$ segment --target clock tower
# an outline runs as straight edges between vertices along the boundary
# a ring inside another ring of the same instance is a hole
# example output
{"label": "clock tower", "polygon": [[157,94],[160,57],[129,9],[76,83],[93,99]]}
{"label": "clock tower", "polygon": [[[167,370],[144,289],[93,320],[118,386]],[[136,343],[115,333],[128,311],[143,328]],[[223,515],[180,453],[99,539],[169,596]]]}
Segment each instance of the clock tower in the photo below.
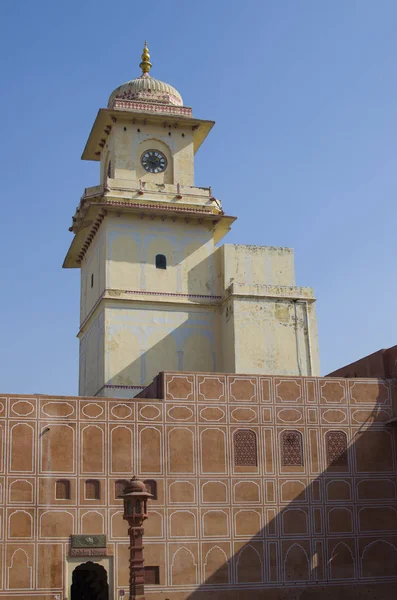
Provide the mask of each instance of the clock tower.
{"label": "clock tower", "polygon": [[99,110],[81,158],[100,163],[100,183],[85,189],[70,228],[74,237],[64,262],[65,268],[79,268],[81,273],[80,346],[79,395],[131,397],[148,384],[159,371],[252,372],[318,375],[318,357],[314,297],[310,288],[295,288],[293,257],[291,249],[248,246],[216,245],[229,230],[235,218],[225,215],[220,201],[213,196],[211,187],[194,187],[194,157],[213,126],[214,122],[195,118],[174,87],[152,77],[149,51],[145,42],[141,65],[142,75],[118,87],[110,96],[107,108]]}

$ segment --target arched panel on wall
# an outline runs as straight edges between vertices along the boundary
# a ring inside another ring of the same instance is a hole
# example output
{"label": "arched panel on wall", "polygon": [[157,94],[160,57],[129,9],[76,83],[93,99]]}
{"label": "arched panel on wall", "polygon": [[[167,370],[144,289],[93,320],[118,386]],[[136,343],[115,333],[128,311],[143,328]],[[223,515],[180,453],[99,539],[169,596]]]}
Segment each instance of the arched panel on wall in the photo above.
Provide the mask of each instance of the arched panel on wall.
{"label": "arched panel on wall", "polygon": [[221,481],[210,481],[205,483],[202,487],[202,502],[206,504],[209,503],[223,503],[227,502],[227,487],[225,483]]}
{"label": "arched panel on wall", "polygon": [[299,431],[293,430],[286,430],[281,433],[281,463],[283,467],[296,466],[303,466],[303,446],[302,435]]}
{"label": "arched panel on wall", "polygon": [[261,518],[260,513],[256,510],[242,509],[237,511],[235,515],[235,529],[236,535],[241,536],[253,536],[260,535],[261,529]]}
{"label": "arched panel on wall", "polygon": [[390,506],[383,506],[381,507],[364,507],[359,510],[359,522],[360,532],[397,531],[397,514],[396,509]]}
{"label": "arched panel on wall", "polygon": [[257,437],[255,432],[250,429],[238,429],[233,434],[234,465],[239,467],[248,466],[257,466]]}
{"label": "arched panel on wall", "polygon": [[133,431],[127,426],[120,425],[115,427],[111,431],[111,443],[110,447],[111,453],[111,468],[113,473],[127,473],[129,474],[133,472]]}
{"label": "arched panel on wall", "polygon": [[257,549],[249,544],[244,546],[238,555],[236,563],[236,568],[237,582],[240,583],[244,582],[248,583],[259,582],[263,582],[263,574],[262,559]]}
{"label": "arched panel on wall", "polygon": [[390,542],[383,540],[377,540],[367,545],[364,550],[362,556],[362,577],[395,577],[397,570],[397,549],[395,545]]}
{"label": "arched panel on wall", "polygon": [[110,233],[108,243],[110,266],[108,270],[108,285],[110,288],[121,289],[125,289],[125,284],[128,280],[129,290],[140,289],[140,273],[139,264],[140,262],[138,242],[134,238],[134,233],[130,231],[116,231]]}
{"label": "arched panel on wall", "polygon": [[81,534],[105,534],[104,519],[103,515],[100,512],[96,511],[86,511],[81,517]]}
{"label": "arched panel on wall", "polygon": [[204,536],[209,537],[225,537],[229,535],[229,524],[228,515],[225,511],[221,510],[207,510],[203,516],[203,530]]}
{"label": "arched panel on wall", "polygon": [[146,426],[139,433],[139,450],[140,472],[144,474],[157,473],[162,473],[162,456],[161,437],[161,433],[158,428],[151,426]]}
{"label": "arched panel on wall", "polygon": [[10,483],[9,488],[9,496],[10,502],[32,503],[34,499],[33,485],[29,480],[18,479]]}
{"label": "arched panel on wall", "polygon": [[200,436],[201,440],[201,463],[202,473],[227,473],[226,462],[226,438],[225,433],[222,429],[216,428],[207,428],[201,432]]}
{"label": "arched panel on wall", "polygon": [[15,472],[19,472],[32,473],[34,470],[34,457],[35,453],[34,448],[34,430],[32,425],[24,423],[14,425],[10,427],[10,471]]}
{"label": "arched panel on wall", "polygon": [[171,514],[170,520],[170,537],[180,537],[187,538],[196,537],[196,519],[195,514],[188,510],[179,510]]}
{"label": "arched panel on wall", "polygon": [[306,581],[310,579],[310,571],[308,555],[304,549],[298,544],[293,544],[288,550],[285,556],[284,563],[284,581]]}
{"label": "arched panel on wall", "polygon": [[8,536],[11,538],[26,538],[30,539],[33,535],[33,524],[32,515],[26,511],[22,510],[16,510],[9,515],[8,522]]}
{"label": "arched panel on wall", "polygon": [[282,512],[282,521],[283,533],[286,535],[307,535],[308,531],[307,518],[307,514],[303,509],[297,508],[288,508]]}
{"label": "arched panel on wall", "polygon": [[10,590],[15,589],[31,589],[33,581],[32,576],[33,574],[32,567],[29,563],[29,558],[27,553],[23,549],[19,548],[12,554],[8,568],[8,587]]}
{"label": "arched panel on wall", "polygon": [[112,538],[128,538],[128,526],[127,522],[123,518],[123,511],[117,511],[112,515],[111,520],[111,534]]}
{"label": "arched panel on wall", "polygon": [[74,518],[72,514],[66,511],[53,511],[49,510],[43,512],[40,516],[40,538],[49,538],[53,539],[58,538],[69,538],[70,534],[74,534]]}
{"label": "arched panel on wall", "polygon": [[195,493],[195,487],[194,482],[186,481],[177,481],[171,483],[169,487],[169,499],[170,503],[195,503],[196,494]]}
{"label": "arched panel on wall", "polygon": [[51,424],[48,426],[43,426],[40,433],[41,449],[41,467],[43,472],[71,473],[75,470],[74,459],[74,443],[75,433],[72,426],[64,424]]}
{"label": "arched panel on wall", "polygon": [[197,566],[194,555],[190,550],[183,546],[174,553],[172,558],[171,569],[171,585],[180,585],[197,584]]}
{"label": "arched panel on wall", "polygon": [[325,435],[325,440],[327,463],[328,467],[348,467],[347,434],[343,431],[328,431]]}
{"label": "arched panel on wall", "polygon": [[163,537],[163,516],[159,512],[150,510],[148,519],[145,522],[144,530],[144,534],[145,538],[148,537]]}
{"label": "arched panel on wall", "polygon": [[260,489],[258,483],[251,481],[240,481],[234,485],[233,491],[234,495],[234,500],[236,503],[259,502],[260,500]]}
{"label": "arched panel on wall", "polygon": [[228,559],[226,553],[218,546],[214,546],[205,554],[204,565],[204,569],[205,583],[208,585],[224,584],[229,583],[229,574]]}
{"label": "arched panel on wall", "polygon": [[354,558],[351,550],[347,544],[341,542],[336,545],[332,551],[330,562],[330,579],[352,579],[355,575],[355,571]]}
{"label": "arched panel on wall", "polygon": [[104,473],[104,431],[99,425],[87,425],[82,430],[82,449],[81,453],[82,473]]}
{"label": "arched panel on wall", "polygon": [[187,474],[194,473],[194,438],[193,433],[190,429],[182,427],[170,429],[168,436],[168,446],[169,468],[169,473],[183,473]]}
{"label": "arched panel on wall", "polygon": [[193,333],[185,341],[184,347],[183,370],[186,371],[213,372],[213,357],[214,347],[209,338],[203,334],[197,333]]}
{"label": "arched panel on wall", "polygon": [[342,480],[333,480],[328,482],[326,486],[326,491],[327,499],[333,501],[338,501],[351,500],[351,486],[350,482]]}
{"label": "arched panel on wall", "polygon": [[2,424],[0,424],[0,471],[3,471],[4,469],[4,428]]}
{"label": "arched panel on wall", "polygon": [[329,533],[351,533],[353,530],[352,514],[350,510],[346,508],[335,508],[331,509],[328,515]]}

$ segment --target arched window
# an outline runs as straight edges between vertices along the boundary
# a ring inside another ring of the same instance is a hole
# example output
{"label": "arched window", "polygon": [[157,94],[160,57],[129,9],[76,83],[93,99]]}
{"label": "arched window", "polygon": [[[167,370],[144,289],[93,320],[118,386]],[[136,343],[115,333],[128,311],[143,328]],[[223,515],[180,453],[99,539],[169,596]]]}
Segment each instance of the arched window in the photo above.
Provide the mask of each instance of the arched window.
{"label": "arched window", "polygon": [[124,480],[117,480],[115,483],[115,498],[117,499],[124,494],[125,487],[128,483],[128,481],[123,479]]}
{"label": "arched window", "polygon": [[155,265],[157,269],[164,269],[164,271],[167,267],[167,263],[166,256],[162,254],[157,254],[155,258]]}
{"label": "arched window", "polygon": [[90,479],[92,480],[86,480],[85,485],[85,499],[91,500],[100,499],[100,482],[97,480]]}
{"label": "arched window", "polygon": [[257,466],[257,453],[256,436],[255,432],[249,429],[240,429],[235,432],[233,437],[234,451],[234,466]]}
{"label": "arched window", "polygon": [[148,493],[152,494],[153,498],[151,499],[153,500],[157,499],[157,482],[154,480],[144,480],[145,485],[148,492]]}
{"label": "arched window", "polygon": [[66,500],[70,499],[70,481],[68,480],[63,479],[61,480],[57,480],[56,483],[56,499],[62,499]]}
{"label": "arched window", "polygon": [[282,462],[282,466],[303,466],[303,451],[302,436],[300,432],[292,430],[287,430],[282,432],[281,437]]}
{"label": "arched window", "polygon": [[341,431],[328,431],[325,436],[326,450],[327,462],[328,466],[348,466],[347,443],[347,436],[345,432]]}

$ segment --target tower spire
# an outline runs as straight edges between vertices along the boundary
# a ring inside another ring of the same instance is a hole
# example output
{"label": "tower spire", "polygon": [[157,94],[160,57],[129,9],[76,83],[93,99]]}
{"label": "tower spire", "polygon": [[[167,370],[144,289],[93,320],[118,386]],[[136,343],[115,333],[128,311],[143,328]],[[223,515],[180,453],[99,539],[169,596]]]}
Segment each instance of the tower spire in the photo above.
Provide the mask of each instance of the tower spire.
{"label": "tower spire", "polygon": [[143,51],[141,56],[142,60],[142,61],[139,66],[142,70],[142,74],[143,76],[149,73],[151,66],[152,68],[152,64],[150,61],[150,56],[147,41],[145,41]]}

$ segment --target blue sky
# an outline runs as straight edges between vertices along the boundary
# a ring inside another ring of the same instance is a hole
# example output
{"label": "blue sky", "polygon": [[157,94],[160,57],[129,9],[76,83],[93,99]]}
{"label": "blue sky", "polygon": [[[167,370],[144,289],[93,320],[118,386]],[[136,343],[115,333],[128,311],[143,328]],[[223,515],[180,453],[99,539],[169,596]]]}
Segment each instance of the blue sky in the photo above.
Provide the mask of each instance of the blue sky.
{"label": "blue sky", "polygon": [[84,188],[98,183],[98,165],[79,160],[98,108],[106,106],[108,96],[117,85],[140,74],[138,67],[143,40],[148,39],[155,77],[175,85],[197,117],[214,119],[218,123],[196,157],[196,185],[211,185],[216,196],[222,199],[226,213],[239,216],[226,242],[294,247],[298,285],[313,285],[317,298],[322,375],[375,350],[397,344],[397,326],[394,311],[397,283],[395,269],[396,237],[397,82],[395,65],[397,53],[397,3],[393,0],[370,1],[294,0],[217,0],[151,2],[87,0],[19,2],[3,2],[0,8],[2,71],[0,102],[2,118],[1,237],[0,390],[7,393],[77,394],[78,369],[79,271],[60,268],[72,237],[67,228]]}

